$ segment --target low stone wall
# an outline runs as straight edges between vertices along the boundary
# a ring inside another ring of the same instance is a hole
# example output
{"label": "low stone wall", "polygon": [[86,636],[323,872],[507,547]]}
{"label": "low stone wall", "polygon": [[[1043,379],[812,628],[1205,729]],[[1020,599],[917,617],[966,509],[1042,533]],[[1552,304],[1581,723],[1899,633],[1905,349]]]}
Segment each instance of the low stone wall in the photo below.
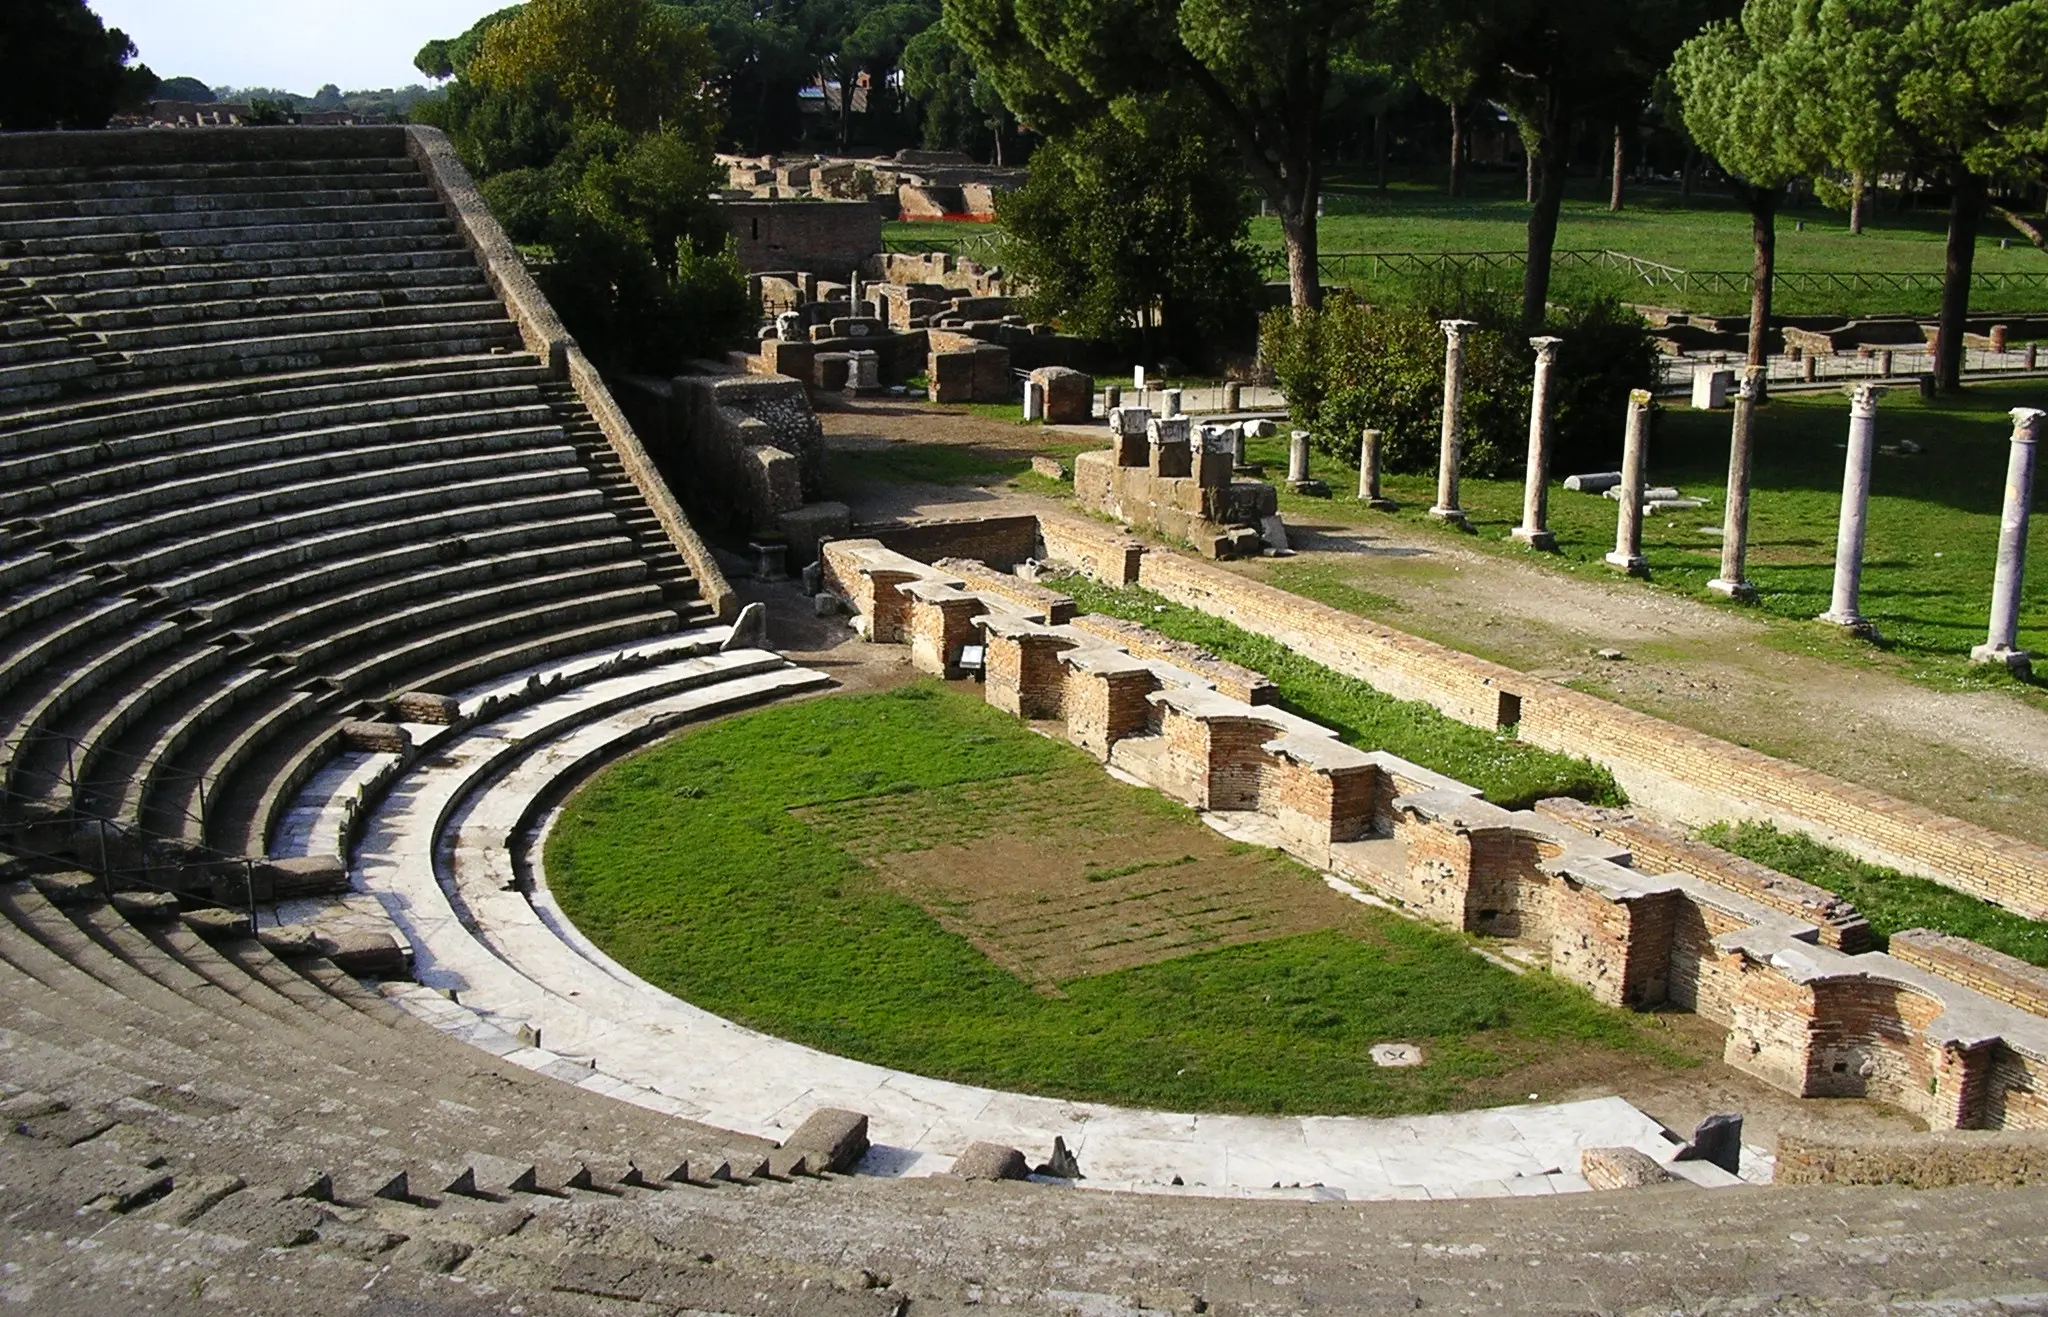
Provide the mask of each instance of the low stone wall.
{"label": "low stone wall", "polygon": [[1900,960],[2035,1015],[2048,1017],[2048,971],[1969,940],[1924,929],[1913,929],[1894,934],[1889,940],[1889,953]]}
{"label": "low stone wall", "polygon": [[862,526],[857,534],[875,539],[888,548],[928,563],[943,558],[971,559],[1005,571],[1040,555],[1039,519],[1028,514],[996,517],[930,521],[896,526]]}
{"label": "low stone wall", "polygon": [[1926,1134],[1887,1136],[1842,1136],[1815,1129],[1787,1128],[1778,1135],[1774,1182],[1781,1185],[1872,1185],[1895,1184],[1924,1188],[1970,1185],[2010,1186],[2048,1182],[2048,1133],[2009,1131],[1939,1131]]}
{"label": "low stone wall", "polygon": [[2048,918],[2048,849],[1737,745],[1405,633],[1175,553],[1152,550],[1141,555],[1138,583],[1171,599],[1270,637],[1333,669],[1364,680],[1396,698],[1421,700],[1462,721],[1485,727],[1518,725],[1521,739],[1553,751],[1589,758],[1609,769],[1632,798],[1684,823],[1753,819],[1801,831],[1867,860],[1921,875],[2037,919]]}
{"label": "low stone wall", "polygon": [[[915,667],[951,676],[957,646],[978,637],[986,647],[984,698],[1019,717],[1057,723],[1065,736],[1119,771],[1193,807],[1257,820],[1234,829],[1269,840],[1310,865],[1398,901],[1412,914],[1471,934],[1517,942],[1553,972],[1613,1006],[1690,1009],[1726,1029],[1725,1062],[1796,1096],[1872,1097],[1942,1128],[2048,1128],[2048,1024],[1999,996],[1905,958],[1840,949],[1868,927],[1826,892],[1724,854],[1635,816],[1553,802],[1547,812],[1503,810],[1464,785],[1390,755],[1345,745],[1327,728],[1270,705],[1254,705],[1221,687],[1248,684],[1177,643],[1127,623],[1083,617],[1065,626],[1015,608],[1007,596],[964,590],[965,579],[869,540],[827,546],[827,586],[851,599],[872,641],[910,644]],[[1660,857],[1641,869],[1621,834],[1640,837]],[[1946,953],[1987,964],[1963,947]],[[1834,928],[1831,946],[1814,914]]]}
{"label": "low stone wall", "polygon": [[1110,414],[1111,442],[1109,449],[1077,454],[1073,466],[1074,500],[1083,508],[1194,546],[1205,558],[1255,557],[1263,543],[1257,526],[1277,512],[1277,493],[1269,483],[1233,480],[1234,446],[1212,442],[1195,432],[1187,416],[1155,417],[1143,408],[1117,408]]}

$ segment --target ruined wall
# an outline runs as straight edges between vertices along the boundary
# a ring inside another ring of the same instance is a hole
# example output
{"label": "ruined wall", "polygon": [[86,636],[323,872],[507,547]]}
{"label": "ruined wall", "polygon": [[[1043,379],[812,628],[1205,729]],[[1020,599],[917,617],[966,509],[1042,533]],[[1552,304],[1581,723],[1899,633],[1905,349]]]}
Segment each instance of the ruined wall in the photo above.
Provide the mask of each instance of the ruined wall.
{"label": "ruined wall", "polygon": [[749,271],[803,271],[842,277],[864,266],[882,250],[882,212],[871,203],[794,200],[728,200],[720,207],[737,242],[742,266]]}
{"label": "ruined wall", "polygon": [[1511,709],[1523,740],[1547,749],[1590,758],[1608,768],[1634,799],[1685,822],[1756,818],[1798,830],[1874,862],[1928,877],[2035,918],[2048,918],[2048,849],[1768,756],[1416,637],[1179,555],[1147,551],[1140,560],[1139,585],[1277,640],[1314,660],[1399,698],[1423,700],[1460,721],[1491,728]]}

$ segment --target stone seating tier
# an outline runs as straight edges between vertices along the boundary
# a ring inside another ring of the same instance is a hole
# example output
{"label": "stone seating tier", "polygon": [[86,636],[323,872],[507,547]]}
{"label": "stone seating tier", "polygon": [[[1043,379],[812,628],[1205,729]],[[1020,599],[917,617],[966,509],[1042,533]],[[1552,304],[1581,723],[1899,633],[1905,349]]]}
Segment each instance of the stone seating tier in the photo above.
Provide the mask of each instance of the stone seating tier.
{"label": "stone seating tier", "polygon": [[[472,249],[476,213],[457,219],[443,199],[468,187],[412,136],[391,132],[94,138],[90,165],[5,167],[49,157],[32,135],[0,150],[0,619],[13,641],[0,661],[0,773],[8,821],[92,817],[191,846],[262,852],[268,819],[363,701],[444,681],[477,681],[575,651],[670,633],[711,616],[696,578],[578,393],[531,353]],[[307,159],[274,158],[301,143]]]}

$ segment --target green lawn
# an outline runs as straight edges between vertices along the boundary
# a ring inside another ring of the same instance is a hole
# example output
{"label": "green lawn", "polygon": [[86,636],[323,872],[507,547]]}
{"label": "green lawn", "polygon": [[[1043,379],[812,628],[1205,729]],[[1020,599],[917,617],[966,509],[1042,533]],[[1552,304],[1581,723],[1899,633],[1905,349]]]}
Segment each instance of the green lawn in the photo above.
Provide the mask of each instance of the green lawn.
{"label": "green lawn", "polygon": [[1487,799],[1508,808],[1524,808],[1548,796],[1570,796],[1595,803],[1618,804],[1625,799],[1609,773],[1586,760],[1568,757],[1522,743],[1511,734],[1472,727],[1419,702],[1399,701],[1360,681],[1313,662],[1273,640],[1137,587],[1114,588],[1084,576],[1066,576],[1051,583],[1074,598],[1082,610],[1134,620],[1172,637],[1202,646],[1220,657],[1260,671],[1274,680],[1284,707],[1332,728],[1348,743],[1369,750],[1383,750],[1481,789]]}
{"label": "green lawn", "polygon": [[[702,727],[609,768],[570,801],[547,846],[549,880],[569,917],[623,964],[683,999],[760,1029],[841,1054],[945,1078],[1080,1099],[1161,1105],[1181,1110],[1397,1113],[1469,1105],[1487,1095],[1487,1080],[1577,1049],[1594,1076],[1619,1064],[1691,1065],[1656,1020],[1598,1006],[1582,992],[1542,973],[1513,975],[1473,954],[1465,937],[1360,906],[1359,934],[1327,931],[1238,945],[1065,983],[1053,994],[1035,992],[953,934],[794,811],[820,803],[925,794],[933,803],[907,847],[979,835],[990,821],[959,816],[956,785],[1085,768],[1086,790],[1112,793],[1144,827],[1200,827],[1186,810],[1108,778],[1078,749],[1042,738],[980,700],[977,688],[924,683],[893,692],[792,703]],[[1417,1069],[1377,1069],[1366,1054],[1371,1044],[1394,1039],[1422,1041],[1430,1061]],[[1329,896],[1311,872],[1287,865],[1307,896]]]}
{"label": "green lawn", "polygon": [[[1963,397],[1926,402],[1910,389],[1887,394],[1881,403],[1861,595],[1862,611],[1879,627],[1884,648],[1907,658],[1912,674],[1943,686],[2014,685],[2002,670],[1968,664],[1968,651],[1985,637],[2013,406],[2048,406],[2048,381],[1974,385]],[[1811,620],[1829,607],[1847,421],[1847,399],[1831,393],[1780,397],[1758,415],[1749,576],[1762,595],[1754,610],[1786,622],[1790,640],[1854,655],[1833,630]],[[1477,533],[1462,536],[1423,515],[1434,496],[1434,475],[1388,476],[1385,491],[1402,506],[1393,514],[1371,512],[1351,498],[1307,499],[1282,491],[1282,513],[1310,522],[1384,523],[1390,514],[1407,530],[1454,537],[1472,547],[1507,553],[1565,572],[1618,578],[1601,559],[1614,546],[1616,503],[1552,486],[1549,521],[1560,539],[1558,554],[1534,554],[1504,538],[1520,516],[1522,481],[1467,479],[1461,497]],[[1650,445],[1649,480],[1708,500],[1707,507],[1646,517],[1644,543],[1653,587],[1715,601],[1703,588],[1718,572],[1723,509],[1729,413],[1697,413],[1681,403],[1658,411]],[[2031,535],[2021,631],[2021,645],[2048,651],[2048,529]],[[1318,454],[1311,469],[1341,491],[1356,489],[1355,469]],[[1249,455],[1273,470],[1285,469],[1284,438],[1252,443]],[[1317,590],[1312,580],[1288,585],[1336,606],[1374,611]],[[2036,507],[2048,502],[2048,480],[2037,482]],[[1619,466],[1621,418],[1616,417],[1613,465]]]}
{"label": "green lawn", "polygon": [[1783,832],[1765,823],[1723,823],[1700,830],[1701,839],[1734,853],[1821,886],[1852,902],[1882,938],[1910,928],[1926,928],[1967,938],[2033,964],[2048,967],[2048,926],[1933,882],[1862,861],[1797,834]]}
{"label": "green lawn", "polygon": [[[1466,197],[1451,201],[1438,183],[1396,183],[1383,193],[1354,174],[1339,173],[1325,188],[1326,212],[1318,228],[1321,252],[1520,252],[1525,248],[1527,211],[1519,175],[1477,173]],[[1728,199],[1699,192],[1682,204],[1674,185],[1633,186],[1621,213],[1609,211],[1605,186],[1584,177],[1573,181],[1560,216],[1557,250],[1614,250],[1689,271],[1748,271],[1753,259],[1748,215]],[[1859,237],[1848,234],[1846,215],[1814,205],[1780,216],[1777,257],[1783,272],[1907,272],[1937,275],[1944,269],[1945,211],[1927,207],[1899,214],[1888,196]],[[1555,292],[1613,292],[1626,300],[1716,314],[1745,313],[1747,293],[1689,291],[1645,285],[1626,275],[1561,266],[1553,273]],[[1775,306],[1780,313],[1934,313],[1937,292],[1808,291],[1782,288]],[[2048,257],[1996,220],[1985,223],[1977,245],[1975,268],[1983,273],[2048,271]],[[935,222],[897,222],[884,227],[892,243],[946,245],[992,237],[993,226]],[[2048,310],[2048,289],[1980,290],[1972,305],[1979,312]],[[1251,230],[1254,243],[1277,257],[1282,245],[1277,218],[1255,218]],[[1407,281],[1385,274],[1344,277],[1369,296]],[[1518,290],[1518,267],[1491,277]]]}

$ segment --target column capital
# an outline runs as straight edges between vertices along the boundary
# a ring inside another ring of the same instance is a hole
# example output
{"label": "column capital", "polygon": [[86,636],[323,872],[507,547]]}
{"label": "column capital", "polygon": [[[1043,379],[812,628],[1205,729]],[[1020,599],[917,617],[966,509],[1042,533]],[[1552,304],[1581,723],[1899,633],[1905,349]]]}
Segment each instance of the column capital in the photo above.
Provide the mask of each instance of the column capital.
{"label": "column capital", "polygon": [[2038,438],[2044,413],[2042,409],[2023,407],[2017,407],[2010,410],[2013,423],[2012,443],[2034,443]]}
{"label": "column capital", "polygon": [[1466,330],[1477,327],[1477,322],[1461,319],[1447,319],[1439,322],[1440,329],[1454,342],[1461,338]]}
{"label": "column capital", "polygon": [[1879,398],[1886,390],[1883,385],[1867,382],[1856,385],[1851,392],[1851,412],[1854,417],[1864,418],[1873,416]]}
{"label": "column capital", "polygon": [[1646,407],[1651,404],[1653,396],[1649,389],[1638,388],[1630,391],[1629,400],[1631,407]]}
{"label": "column capital", "polygon": [[1564,340],[1553,336],[1540,336],[1529,339],[1530,346],[1536,350],[1539,360],[1548,361],[1554,358],[1558,346]]}

